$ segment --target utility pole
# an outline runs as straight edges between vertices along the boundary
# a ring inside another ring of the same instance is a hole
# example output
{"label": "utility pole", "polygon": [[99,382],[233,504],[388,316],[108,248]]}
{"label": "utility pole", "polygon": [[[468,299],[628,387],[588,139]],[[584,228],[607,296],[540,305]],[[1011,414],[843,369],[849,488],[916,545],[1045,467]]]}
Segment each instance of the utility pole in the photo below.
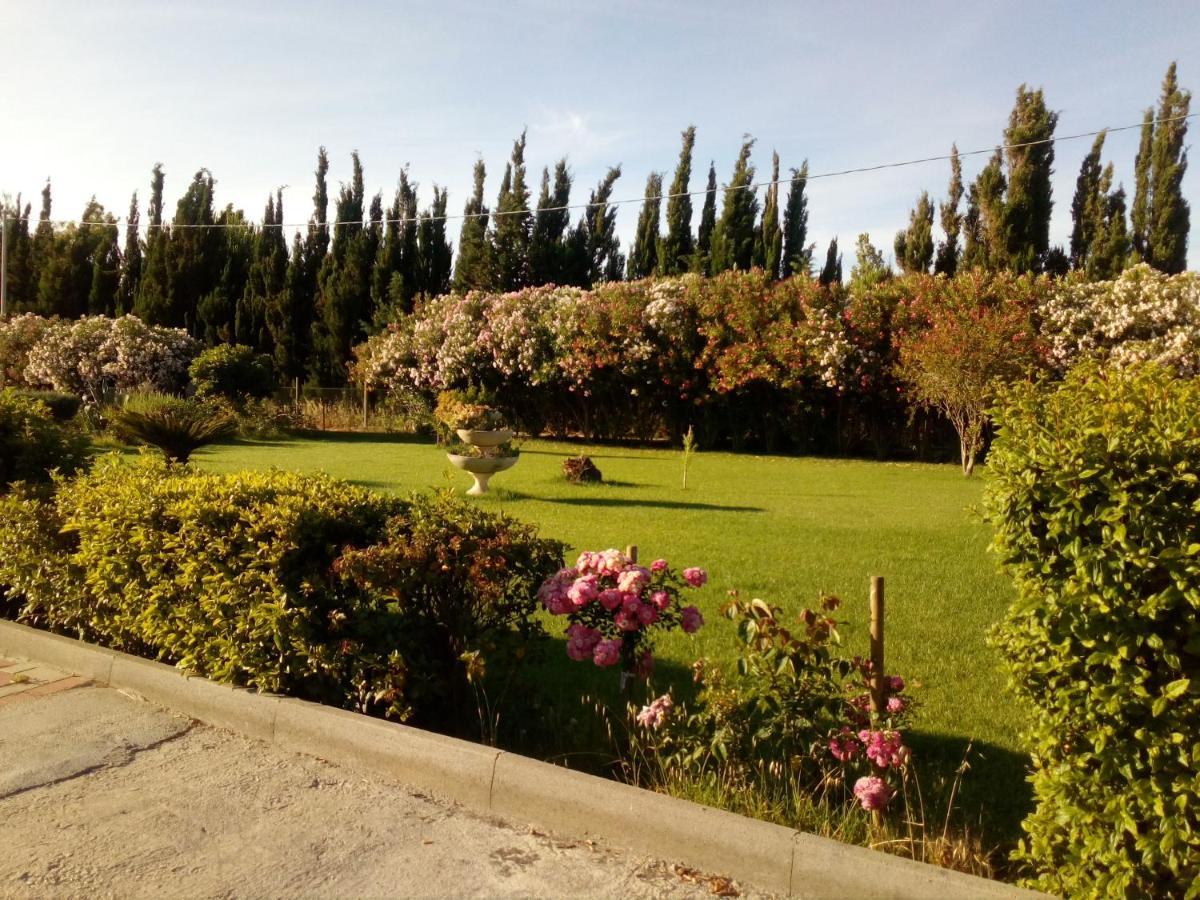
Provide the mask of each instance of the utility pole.
{"label": "utility pole", "polygon": [[5,320],[7,316],[7,260],[8,222],[7,209],[6,207],[0,219],[1,226],[0,231],[0,320]]}

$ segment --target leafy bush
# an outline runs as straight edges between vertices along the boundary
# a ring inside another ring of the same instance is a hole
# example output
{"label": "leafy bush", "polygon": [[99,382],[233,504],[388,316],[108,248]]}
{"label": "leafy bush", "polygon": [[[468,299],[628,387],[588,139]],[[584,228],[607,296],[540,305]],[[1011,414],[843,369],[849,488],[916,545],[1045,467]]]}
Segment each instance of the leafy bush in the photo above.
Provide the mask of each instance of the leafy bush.
{"label": "leafy bush", "polygon": [[215,475],[146,458],[130,463],[112,455],[101,460],[90,474],[62,483],[51,502],[19,494],[0,500],[0,579],[27,622],[175,664],[209,677],[400,719],[462,727],[467,669],[463,654],[495,650],[511,636],[536,633],[534,591],[561,558],[561,544],[539,539],[531,527],[440,497],[392,498],[325,477],[279,472]]}
{"label": "leafy bush", "polygon": [[29,399],[41,401],[47,407],[54,419],[58,422],[68,422],[75,418],[83,404],[80,397],[71,394],[53,391],[25,389],[19,392]]}
{"label": "leafy bush", "polygon": [[201,398],[218,397],[237,402],[249,399],[262,399],[270,396],[277,387],[272,359],[268,354],[256,354],[252,347],[241,345],[220,344],[201,351],[191,363],[188,372],[195,394]]}
{"label": "leafy bush", "polygon": [[567,458],[563,461],[562,470],[566,479],[572,483],[597,483],[602,481],[602,474],[591,458],[585,455]]}
{"label": "leafy bush", "polygon": [[1017,583],[1018,597],[993,637],[1007,662],[1012,690],[1033,709],[1028,737],[1037,807],[1024,824],[1029,837],[1017,854],[1035,869],[1034,886],[1067,896],[1191,896],[1200,880],[1200,557],[1200,382],[1177,379],[1164,369],[1142,365],[1123,372],[1088,365],[1072,371],[1060,387],[1015,386],[1002,395],[995,413],[999,434],[991,452],[987,508],[1001,562]]}
{"label": "leafy bush", "polygon": [[26,373],[30,352],[42,338],[52,321],[34,314],[28,313],[0,320],[0,385],[27,386]]}
{"label": "leafy bush", "polygon": [[125,440],[148,444],[159,449],[168,461],[186,464],[193,452],[201,447],[230,436],[237,431],[236,419],[226,410],[215,404],[158,394],[147,393],[131,396],[121,408],[114,409],[110,414],[111,425],[119,437]]}
{"label": "leafy bush", "polygon": [[56,422],[50,409],[42,400],[11,388],[0,390],[0,494],[14,482],[45,483],[53,470],[69,474],[80,468],[86,459],[88,446],[85,438],[64,428]]}
{"label": "leafy bush", "polygon": [[457,429],[488,430],[496,430],[504,427],[503,417],[494,407],[494,401],[488,394],[477,389],[470,389],[461,391],[444,391],[439,394],[433,417],[442,428],[445,435],[452,435]]}

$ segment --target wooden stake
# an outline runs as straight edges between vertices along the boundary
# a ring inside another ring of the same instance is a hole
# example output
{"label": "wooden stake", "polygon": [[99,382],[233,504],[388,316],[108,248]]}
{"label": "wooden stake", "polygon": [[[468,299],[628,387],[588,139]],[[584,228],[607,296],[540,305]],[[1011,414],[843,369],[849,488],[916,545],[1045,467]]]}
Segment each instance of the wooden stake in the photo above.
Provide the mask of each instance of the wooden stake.
{"label": "wooden stake", "polygon": [[365,431],[368,426],[368,415],[369,389],[368,382],[364,379],[363,387],[362,408],[362,427]]}
{"label": "wooden stake", "polygon": [[884,577],[870,576],[870,656],[872,665],[870,706],[874,713],[881,715],[886,711],[884,636],[885,608]]}
{"label": "wooden stake", "polygon": [[637,545],[628,545],[625,552],[626,557],[633,563],[637,564],[638,556],[638,549]]}

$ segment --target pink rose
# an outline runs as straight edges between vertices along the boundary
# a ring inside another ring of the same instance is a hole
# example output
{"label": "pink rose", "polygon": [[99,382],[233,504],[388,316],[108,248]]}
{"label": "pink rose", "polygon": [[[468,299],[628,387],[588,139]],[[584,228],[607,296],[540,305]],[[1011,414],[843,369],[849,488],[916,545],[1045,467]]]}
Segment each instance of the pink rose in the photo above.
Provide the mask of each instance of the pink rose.
{"label": "pink rose", "polygon": [[903,691],[905,688],[905,682],[902,676],[886,676],[885,681],[886,688],[889,692],[896,693]]}
{"label": "pink rose", "polygon": [[630,632],[638,630],[642,626],[637,612],[623,607],[614,617],[614,622],[619,629],[623,631]]}
{"label": "pink rose", "polygon": [[598,594],[598,601],[605,609],[611,612],[622,604],[624,597],[622,592],[613,588],[609,588],[602,591]]}
{"label": "pink rose", "polygon": [[860,744],[853,733],[844,726],[839,732],[829,738],[829,749],[834,758],[840,761],[846,761],[854,759],[862,749]]}
{"label": "pink rose", "polygon": [[877,776],[865,776],[857,780],[853,788],[853,794],[859,801],[863,809],[867,811],[877,811],[885,808],[894,794],[894,790]]}
{"label": "pink rose", "polygon": [[640,594],[649,580],[649,573],[646,569],[639,567],[632,567],[620,573],[617,580],[617,587],[622,591],[633,594]]}
{"label": "pink rose", "polygon": [[653,605],[647,604],[641,604],[637,610],[636,614],[641,625],[646,626],[653,624],[658,620],[659,616],[658,611]]}
{"label": "pink rose", "polygon": [[598,592],[595,576],[588,575],[577,579],[567,591],[567,595],[576,608],[582,608],[597,598]]}
{"label": "pink rose", "polygon": [[703,617],[699,610],[694,606],[689,606],[682,609],[681,614],[681,626],[684,632],[691,634],[697,631],[704,623]]}
{"label": "pink rose", "polygon": [[669,695],[662,695],[643,708],[636,717],[637,723],[646,728],[657,729],[662,723],[674,705]]}
{"label": "pink rose", "polygon": [[664,611],[670,606],[671,598],[668,592],[659,590],[652,593],[649,598],[650,602],[660,611]]}
{"label": "pink rose", "polygon": [[594,649],[593,660],[597,666],[604,667],[615,665],[619,662],[622,643],[619,639],[599,640]]}
{"label": "pink rose", "polygon": [[890,697],[887,702],[887,712],[890,714],[896,715],[904,711],[906,704],[902,698],[896,697]]}
{"label": "pink rose", "polygon": [[668,562],[664,559],[658,559],[653,561],[650,567],[651,571],[655,573],[659,573],[665,571],[668,567]]}
{"label": "pink rose", "polygon": [[708,576],[705,570],[697,567],[691,567],[684,570],[682,574],[685,581],[693,588],[699,588],[708,582]]}

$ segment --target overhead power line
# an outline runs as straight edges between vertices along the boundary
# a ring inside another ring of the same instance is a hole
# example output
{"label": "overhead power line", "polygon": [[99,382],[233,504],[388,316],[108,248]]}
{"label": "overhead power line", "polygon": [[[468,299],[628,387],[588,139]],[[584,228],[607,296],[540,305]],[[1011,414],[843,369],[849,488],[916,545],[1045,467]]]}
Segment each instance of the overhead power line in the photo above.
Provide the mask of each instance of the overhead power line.
{"label": "overhead power line", "polygon": [[[509,215],[529,215],[643,203],[656,197],[641,196],[594,203],[581,203],[527,210],[493,211],[486,213],[467,213],[438,216],[418,216],[380,219],[380,225],[418,223],[422,221],[455,221],[476,218],[497,218]],[[943,154],[931,156],[807,175],[803,178],[784,178],[755,182],[745,185],[717,188],[718,193],[733,190],[756,190],[762,187],[854,175],[948,160],[955,154]],[[1104,128],[1074,134],[958,152],[960,158],[1074,140],[1142,128],[1147,123],[1140,123]],[[148,229],[243,228],[256,224],[244,221],[223,223],[162,224],[144,223]],[[111,226],[129,222],[126,216],[108,221],[93,221],[58,219],[45,220],[55,225]],[[673,198],[706,196],[707,190],[662,194],[656,199],[669,200]],[[1157,125],[1194,118],[1200,113],[1189,114],[1153,120],[1151,124]],[[349,225],[369,225],[369,221],[348,220],[324,223],[326,227]],[[304,229],[315,223],[311,221],[296,223],[285,223],[269,227]]]}

